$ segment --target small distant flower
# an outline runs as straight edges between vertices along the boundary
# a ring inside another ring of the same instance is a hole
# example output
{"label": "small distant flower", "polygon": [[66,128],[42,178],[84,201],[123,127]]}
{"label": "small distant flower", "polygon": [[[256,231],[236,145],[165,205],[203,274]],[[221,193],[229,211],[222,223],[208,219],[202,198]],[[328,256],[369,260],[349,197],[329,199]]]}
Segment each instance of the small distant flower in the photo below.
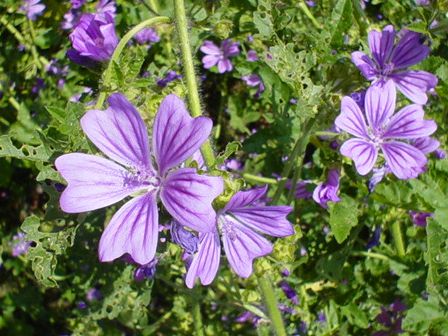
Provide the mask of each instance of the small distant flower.
{"label": "small distant flower", "polygon": [[402,324],[403,314],[407,307],[399,300],[397,300],[388,307],[381,307],[381,312],[376,318],[377,322],[385,328],[372,334],[374,336],[380,336],[395,335],[403,333]]}
{"label": "small distant flower", "polygon": [[249,50],[246,55],[247,59],[250,62],[254,62],[259,60],[257,59],[259,59],[257,54],[255,50]]}
{"label": "small distant flower", "polygon": [[237,323],[244,323],[249,322],[253,324],[255,326],[257,326],[261,318],[258,316],[249,311],[246,311],[236,317],[234,321]]}
{"label": "small distant flower", "polygon": [[74,9],[70,9],[67,13],[65,13],[63,17],[64,19],[61,24],[61,28],[64,30],[70,30],[74,28],[77,24],[78,23],[81,16],[81,12],[78,10]]}
{"label": "small distant flower", "polygon": [[319,312],[317,316],[317,319],[319,323],[325,323],[327,321],[326,316],[324,312]]}
{"label": "small distant flower", "polygon": [[69,100],[71,102],[79,102],[83,94],[90,95],[93,91],[92,89],[88,87],[84,87],[81,93],[73,95]]}
{"label": "small distant flower", "polygon": [[[311,182],[306,180],[305,181],[301,181],[297,182],[295,189],[295,197],[298,199],[310,199],[312,196],[312,192],[308,189],[311,184]],[[291,181],[287,181],[285,187],[288,189],[292,188],[291,187]]]}
{"label": "small distant flower", "polygon": [[230,159],[226,160],[222,169],[230,171],[239,171],[243,169],[244,165],[244,163],[239,160],[235,159]]}
{"label": "small distant flower", "polygon": [[279,288],[281,288],[286,297],[295,305],[298,305],[299,303],[299,299],[296,291],[291,287],[287,281],[283,280],[278,283]]}
{"label": "small distant flower", "polygon": [[41,0],[24,0],[22,6],[21,5],[21,10],[26,13],[26,15],[30,20],[34,21],[36,20],[38,16],[42,15],[46,7],[45,5],[41,4]]}
{"label": "small distant flower", "polygon": [[31,91],[34,95],[38,95],[40,91],[44,88],[45,88],[45,84],[44,79],[41,78],[37,78],[35,83],[32,88]]}
{"label": "small distant flower", "polygon": [[86,295],[86,298],[89,302],[101,300],[103,296],[100,290],[96,288],[92,288],[90,289],[89,289]]}
{"label": "small distant flower", "polygon": [[134,37],[139,44],[146,44],[155,43],[160,41],[160,37],[159,36],[155,30],[151,28],[145,28],[141,30],[134,36]]}
{"label": "small distant flower", "polygon": [[77,304],[77,308],[81,310],[86,309],[87,307],[87,305],[85,301],[78,301]]}
{"label": "small distant flower", "polygon": [[298,101],[296,98],[291,98],[289,102],[291,103],[289,104],[296,105]]}
{"label": "small distant flower", "polygon": [[284,269],[281,271],[281,275],[284,277],[289,277],[291,273],[290,272],[288,269]]}
{"label": "small distant flower", "polygon": [[437,149],[435,152],[435,154],[436,158],[442,160],[440,159],[445,159],[447,156],[447,154],[445,150],[441,149]]}
{"label": "small distant flower", "polygon": [[258,97],[265,89],[265,87],[262,80],[258,75],[254,74],[249,74],[251,75],[246,75],[242,77],[242,78],[248,86],[253,87],[257,87],[257,91],[255,95],[256,96]]}
{"label": "small distant flower", "polygon": [[230,39],[226,40],[222,41],[220,47],[219,47],[211,41],[205,41],[200,48],[200,50],[207,55],[202,58],[202,62],[205,69],[209,69],[217,64],[219,74],[220,73],[230,72],[234,68],[229,58],[239,55],[240,51],[238,42],[234,42]]}
{"label": "small distant flower", "polygon": [[285,237],[294,233],[293,225],[285,218],[293,209],[288,206],[266,206],[259,202],[265,195],[268,188],[262,187],[244,191],[239,191],[233,196],[223,210],[217,214],[217,228],[213,231],[206,233],[199,233],[199,248],[187,272],[186,283],[189,288],[193,288],[196,277],[200,278],[202,285],[209,285],[216,276],[220,264],[221,246],[218,233],[221,233],[224,250],[231,267],[239,277],[247,278],[251,275],[253,259],[272,253],[272,244],[259,233],[263,233],[276,237]]}
{"label": "small distant flower", "polygon": [[416,5],[421,6],[426,6],[430,5],[430,0],[415,0],[416,4]]}
{"label": "small distant flower", "polygon": [[315,189],[313,193],[313,197],[314,201],[318,203],[322,207],[327,209],[329,201],[334,202],[339,202],[340,198],[338,197],[339,187],[339,180],[340,174],[339,169],[331,169],[328,173],[327,181],[324,183],[320,183]]}
{"label": "small distant flower", "polygon": [[92,62],[101,62],[109,60],[113,53],[118,43],[118,38],[115,31],[115,24],[113,19],[109,16],[103,16],[87,13],[82,15],[79,22],[69,37],[72,44],[72,49],[69,50],[67,54],[72,61],[81,65],[88,66],[92,65]]}
{"label": "small distant flower", "polygon": [[424,111],[420,105],[409,105],[394,114],[396,97],[395,85],[389,80],[383,87],[371,86],[367,91],[365,101],[365,115],[353,99],[349,97],[344,97],[341,106],[341,113],[336,119],[335,123],[337,127],[356,137],[344,142],[339,151],[344,155],[354,160],[356,169],[360,175],[366,175],[371,171],[377,160],[379,152],[383,153],[386,162],[392,173],[400,179],[408,179],[417,177],[423,171],[427,161],[424,153],[416,147],[406,142],[431,135],[438,128],[434,121],[423,119]]}
{"label": "small distant flower", "polygon": [[247,41],[250,43],[251,43],[255,40],[254,39],[252,35],[248,35],[247,37]]}
{"label": "small distant flower", "polygon": [[12,256],[17,257],[21,255],[26,254],[31,246],[32,241],[28,241],[27,242],[25,233],[21,232],[19,232],[19,233],[13,236],[12,239],[11,245],[12,249]]}
{"label": "small distant flower", "polygon": [[116,5],[115,0],[100,0],[96,8],[96,13],[100,15],[108,16],[112,18],[114,18],[116,14]]}
{"label": "small distant flower", "polygon": [[380,243],[381,232],[382,232],[381,226],[377,225],[375,228],[371,238],[369,240],[366,246],[366,249],[369,250],[376,246],[378,246]]}
{"label": "small distant flower", "polygon": [[140,282],[146,280],[150,280],[154,278],[158,261],[155,257],[153,260],[148,263],[144,265],[140,265],[134,272],[134,280],[138,282]]}
{"label": "small distant flower", "polygon": [[358,68],[366,79],[373,81],[374,85],[382,86],[386,82],[391,80],[401,92],[413,102],[419,104],[425,104],[427,100],[426,92],[434,88],[438,82],[437,77],[430,73],[423,71],[407,70],[407,68],[416,64],[425,59],[428,55],[430,51],[429,47],[423,44],[425,38],[421,34],[414,32],[405,30],[400,40],[394,44],[396,34],[393,26],[389,25],[384,28],[382,32],[374,30],[369,32],[368,40],[370,49],[373,57],[369,58],[365,53],[358,51],[352,53],[352,61]]}
{"label": "small distant flower", "polygon": [[197,174],[194,168],[176,168],[194,153],[209,136],[212,126],[212,121],[205,117],[191,118],[183,101],[175,95],[168,95],[161,103],[153,125],[152,137],[152,152],[150,148],[145,123],[136,109],[122,94],[117,93],[108,97],[109,107],[106,111],[98,110],[88,110],[81,120],[81,127],[88,137],[109,159],[99,156],[80,153],[74,153],[63,155],[57,158],[55,164],[57,169],[68,184],[60,198],[60,205],[63,211],[69,213],[81,213],[105,207],[120,201],[129,196],[136,195],[124,204],[112,218],[102,234],[99,245],[99,257],[102,262],[112,261],[127,253],[137,264],[146,265],[154,259],[158,242],[159,226],[159,215],[157,200],[161,200],[167,210],[177,222],[199,232],[215,230],[216,214],[211,203],[223,191],[223,182],[221,178]]}
{"label": "small distant flower", "polygon": [[308,6],[310,7],[314,7],[316,6],[316,2],[311,0],[306,0],[308,1],[305,1]]}
{"label": "small distant flower", "polygon": [[165,76],[166,77],[157,80],[157,84],[158,86],[163,88],[167,86],[169,83],[182,78],[182,75],[178,74],[174,71],[173,70],[169,70]]}
{"label": "small distant flower", "polygon": [[86,1],[87,0],[70,0],[71,5],[73,9],[78,9],[82,7]]}
{"label": "small distant flower", "polygon": [[433,216],[433,214],[431,213],[423,212],[409,211],[409,214],[414,225],[421,227],[426,227],[427,223],[427,218],[429,218]]}

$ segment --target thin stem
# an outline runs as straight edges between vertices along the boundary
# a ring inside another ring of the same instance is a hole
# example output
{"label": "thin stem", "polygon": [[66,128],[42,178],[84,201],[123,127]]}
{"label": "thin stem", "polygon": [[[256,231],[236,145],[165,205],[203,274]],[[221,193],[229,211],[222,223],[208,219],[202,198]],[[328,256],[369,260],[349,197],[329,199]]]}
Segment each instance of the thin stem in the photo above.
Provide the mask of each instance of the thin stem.
{"label": "thin stem", "polygon": [[198,293],[196,294],[195,295],[196,290],[195,290],[191,293],[190,297],[192,305],[192,312],[194,325],[195,333],[196,336],[203,336],[204,334],[204,330],[200,308],[200,303],[198,299],[199,297]]}
{"label": "thin stem", "polygon": [[249,173],[246,173],[242,174],[242,176],[243,178],[252,182],[259,183],[271,184],[274,185],[278,183],[278,180],[271,178],[264,177],[255,175]]}
{"label": "thin stem", "polygon": [[[182,55],[183,67],[187,85],[190,114],[194,117],[198,117],[202,115],[198,89],[197,80],[195,73],[191,49],[188,33],[188,24],[185,9],[184,0],[174,0],[176,26],[178,33]],[[209,141],[206,141],[201,148],[201,153],[208,168],[212,167],[215,161],[215,158],[213,150]]]}
{"label": "thin stem", "polygon": [[320,24],[313,15],[304,1],[300,1],[298,5],[299,7],[310,20],[317,29],[321,29],[322,28]]}
{"label": "thin stem", "polygon": [[[122,52],[128,43],[132,38],[136,34],[144,28],[159,24],[168,23],[171,21],[169,17],[159,16],[144,21],[137,25],[128,32],[123,37],[119,42],[113,53],[110,61],[105,71],[103,83],[107,85],[110,81],[112,76],[112,71],[114,64],[118,62]],[[102,91],[99,96],[95,108],[97,109],[101,109],[103,105],[106,98],[106,92]]]}
{"label": "thin stem", "polygon": [[259,286],[262,292],[264,301],[271,321],[273,330],[276,336],[286,336],[286,333],[281,314],[278,308],[276,297],[270,281],[267,275],[259,276],[258,279]]}
{"label": "thin stem", "polygon": [[402,234],[401,229],[400,221],[396,219],[395,220],[392,224],[391,228],[391,232],[394,240],[396,251],[399,257],[404,257],[405,255],[405,246]]}
{"label": "thin stem", "polygon": [[277,204],[282,194],[285,187],[288,176],[289,176],[294,165],[297,161],[297,158],[302,156],[305,151],[306,146],[308,143],[310,129],[311,129],[313,123],[314,122],[310,121],[304,125],[303,134],[297,140],[290,156],[282,172],[282,179],[279,181],[277,189],[274,195],[272,200],[272,204]]}

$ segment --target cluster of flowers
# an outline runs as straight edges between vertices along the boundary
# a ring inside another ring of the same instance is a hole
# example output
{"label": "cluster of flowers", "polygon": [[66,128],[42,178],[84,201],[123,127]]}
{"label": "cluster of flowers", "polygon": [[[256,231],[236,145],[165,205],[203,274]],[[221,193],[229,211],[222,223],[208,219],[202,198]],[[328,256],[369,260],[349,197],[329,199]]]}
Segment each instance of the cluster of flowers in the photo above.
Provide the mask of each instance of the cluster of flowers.
{"label": "cluster of flowers", "polygon": [[212,128],[212,121],[206,117],[191,118],[182,100],[174,94],[169,95],[162,101],[153,125],[151,148],[149,144],[146,126],[135,107],[120,93],[109,96],[107,110],[89,110],[81,120],[81,126],[87,136],[108,158],[80,153],[73,153],[60,156],[55,162],[57,169],[69,184],[60,197],[60,206],[66,213],[80,213],[105,207],[120,201],[129,196],[134,196],[119,209],[105,229],[99,242],[99,257],[101,261],[112,261],[126,254],[140,266],[135,276],[141,278],[153,275],[159,231],[159,218],[158,199],[175,221],[171,226],[172,240],[184,248],[184,258],[187,267],[186,284],[192,288],[198,276],[203,285],[211,284],[217,273],[221,255],[221,237],[225,253],[233,270],[241,277],[248,277],[252,272],[252,260],[272,252],[272,244],[260,233],[282,238],[294,233],[293,227],[286,217],[292,209],[287,206],[267,206],[263,200],[267,191],[265,187],[236,192],[224,208],[216,212],[211,203],[223,192],[224,182],[220,176],[211,176],[185,166],[184,162],[196,155],[201,145],[207,140]]}

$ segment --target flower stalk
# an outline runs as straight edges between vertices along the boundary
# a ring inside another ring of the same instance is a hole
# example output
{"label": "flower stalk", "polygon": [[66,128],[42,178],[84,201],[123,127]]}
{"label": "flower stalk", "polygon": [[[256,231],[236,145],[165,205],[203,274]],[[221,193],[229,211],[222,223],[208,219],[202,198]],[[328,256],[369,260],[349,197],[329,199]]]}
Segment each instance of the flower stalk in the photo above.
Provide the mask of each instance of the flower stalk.
{"label": "flower stalk", "polygon": [[391,232],[393,237],[396,250],[399,257],[404,257],[405,255],[405,247],[403,237],[402,235],[400,221],[396,219],[392,224],[391,228]]}
{"label": "flower stalk", "polygon": [[[159,24],[168,23],[172,20],[170,18],[162,16],[158,16],[144,21],[137,25],[128,32],[123,37],[119,42],[113,53],[109,63],[104,73],[103,83],[107,85],[110,81],[112,76],[112,71],[114,64],[118,62],[122,52],[130,40],[140,31],[145,28],[153,26]],[[96,109],[101,109],[105,101],[106,97],[106,92],[102,91],[99,96],[97,102],[95,106]]]}

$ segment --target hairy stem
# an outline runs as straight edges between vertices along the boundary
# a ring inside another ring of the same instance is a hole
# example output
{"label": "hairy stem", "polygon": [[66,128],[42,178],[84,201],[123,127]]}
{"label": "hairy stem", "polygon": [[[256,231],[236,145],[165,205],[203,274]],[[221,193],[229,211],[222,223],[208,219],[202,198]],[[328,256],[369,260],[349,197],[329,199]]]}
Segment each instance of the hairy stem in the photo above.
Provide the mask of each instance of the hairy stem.
{"label": "hairy stem", "polygon": [[249,173],[245,173],[241,176],[246,180],[257,183],[261,183],[270,184],[274,185],[278,183],[278,180],[261,176],[255,175]]}
{"label": "hairy stem", "polygon": [[[137,25],[128,32],[122,38],[119,42],[113,53],[109,63],[104,73],[103,83],[108,85],[111,79],[112,75],[112,71],[114,64],[118,62],[122,52],[128,43],[132,38],[136,34],[143,29],[149,27],[159,24],[168,23],[171,21],[168,17],[159,16],[144,21]],[[103,105],[106,98],[106,92],[102,91],[99,96],[97,102],[95,106],[96,109],[101,109]]]}
{"label": "hairy stem", "polygon": [[405,246],[401,230],[400,220],[399,222],[396,218],[391,227],[391,231],[394,241],[396,250],[399,257],[404,257],[405,255]]}
{"label": "hairy stem", "polygon": [[276,336],[286,336],[286,333],[281,314],[278,308],[277,302],[273,288],[271,283],[267,275],[257,277],[258,281],[269,316],[272,324],[272,328]]}
{"label": "hairy stem", "polygon": [[[174,0],[176,26],[180,43],[184,73],[186,80],[190,112],[193,117],[198,117],[202,115],[197,80],[195,73],[191,49],[188,33],[188,24],[183,0]],[[209,141],[206,141],[201,148],[201,152],[207,168],[213,166],[215,159],[213,150]]]}

